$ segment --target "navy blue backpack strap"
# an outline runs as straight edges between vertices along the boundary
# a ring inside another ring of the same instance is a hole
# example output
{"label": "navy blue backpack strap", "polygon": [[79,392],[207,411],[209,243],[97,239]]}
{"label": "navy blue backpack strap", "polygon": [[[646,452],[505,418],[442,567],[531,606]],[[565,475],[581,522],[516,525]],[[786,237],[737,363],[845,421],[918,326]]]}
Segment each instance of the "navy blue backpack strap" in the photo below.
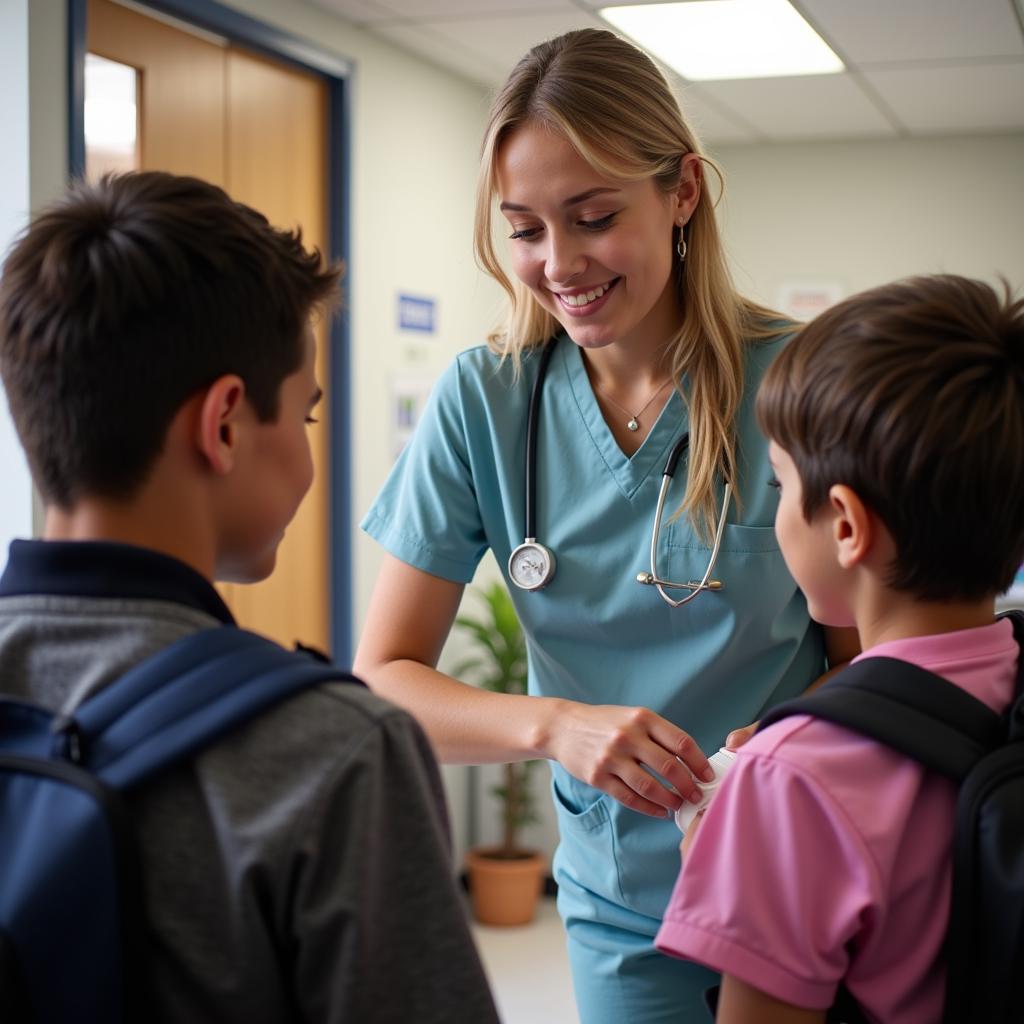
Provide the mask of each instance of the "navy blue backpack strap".
{"label": "navy blue backpack strap", "polygon": [[221,626],[188,635],[144,661],[82,705],[58,726],[74,759],[80,761],[106,783],[120,790],[140,784],[164,767],[203,749],[238,725],[299,690],[324,682],[360,682],[348,673],[303,651],[290,651],[264,637],[235,627]]}
{"label": "navy blue backpack strap", "polygon": [[127,806],[119,791],[140,785],[160,770],[194,755],[242,723],[303,688],[326,682],[358,680],[307,651],[291,652],[261,636],[228,626],[191,634],[151,656],[82,704],[71,716],[56,716],[27,703],[0,700],[0,961],[0,1021],[17,1024],[28,1015],[33,1021],[119,1024],[151,1018],[147,979],[148,930],[144,915],[139,858]]}

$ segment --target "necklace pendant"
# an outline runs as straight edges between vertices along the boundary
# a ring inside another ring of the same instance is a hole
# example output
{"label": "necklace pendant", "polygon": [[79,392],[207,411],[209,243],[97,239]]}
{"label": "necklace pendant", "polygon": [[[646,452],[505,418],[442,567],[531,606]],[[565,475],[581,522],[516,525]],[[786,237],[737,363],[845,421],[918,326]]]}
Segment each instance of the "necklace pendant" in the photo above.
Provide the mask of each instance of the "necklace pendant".
{"label": "necklace pendant", "polygon": [[636,418],[634,417],[628,421],[626,425],[628,429],[632,432],[636,432],[639,428],[639,424]]}

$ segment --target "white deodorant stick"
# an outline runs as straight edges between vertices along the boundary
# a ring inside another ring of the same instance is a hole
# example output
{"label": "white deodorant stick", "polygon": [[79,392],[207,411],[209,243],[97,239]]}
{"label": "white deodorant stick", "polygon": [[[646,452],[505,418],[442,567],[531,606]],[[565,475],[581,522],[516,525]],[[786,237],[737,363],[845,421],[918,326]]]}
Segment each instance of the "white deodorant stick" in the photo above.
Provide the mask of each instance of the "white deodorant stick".
{"label": "white deodorant stick", "polygon": [[701,803],[695,804],[687,800],[682,805],[675,813],[675,820],[680,830],[684,833],[699,812],[707,806],[736,757],[736,753],[723,747],[708,759],[715,774],[714,780],[706,783],[698,779],[694,780],[702,795]]}

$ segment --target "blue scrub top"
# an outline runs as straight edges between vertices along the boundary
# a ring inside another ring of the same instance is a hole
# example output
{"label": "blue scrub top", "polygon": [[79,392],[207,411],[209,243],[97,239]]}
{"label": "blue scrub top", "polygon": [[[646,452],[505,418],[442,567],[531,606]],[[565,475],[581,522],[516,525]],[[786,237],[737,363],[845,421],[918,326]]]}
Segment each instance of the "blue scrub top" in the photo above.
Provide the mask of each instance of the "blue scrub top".
{"label": "blue scrub top", "polygon": [[[799,693],[824,670],[822,633],[809,619],[805,601],[786,568],[772,531],[777,499],[766,444],[753,417],[757,382],[783,342],[756,343],[748,348],[745,389],[737,426],[741,512],[732,504],[715,573],[725,586],[674,610],[652,588],[636,583],[636,574],[649,568],[650,537],[664,465],[675,441],[688,429],[685,403],[675,391],[640,449],[630,458],[619,448],[595,399],[578,347],[564,334],[558,337],[543,390],[538,439],[537,539],[555,552],[558,570],[546,589],[527,593],[509,585],[528,643],[530,693],[590,703],[646,706],[690,733],[708,755],[720,747],[729,731],[758,719],[767,707]],[[434,387],[425,414],[361,526],[397,559],[434,575],[466,584],[489,546],[506,576],[509,553],[524,540],[525,443],[528,405],[538,362],[535,351],[524,358],[520,379],[483,345],[460,354]],[[640,929],[654,934],[679,868],[679,833],[672,819],[657,820],[632,811],[553,764],[553,787],[562,840],[554,867],[602,900],[648,917]],[[668,523],[685,490],[685,466],[681,460],[668,496],[657,566],[662,577],[679,580],[701,579],[709,552],[684,518]]]}

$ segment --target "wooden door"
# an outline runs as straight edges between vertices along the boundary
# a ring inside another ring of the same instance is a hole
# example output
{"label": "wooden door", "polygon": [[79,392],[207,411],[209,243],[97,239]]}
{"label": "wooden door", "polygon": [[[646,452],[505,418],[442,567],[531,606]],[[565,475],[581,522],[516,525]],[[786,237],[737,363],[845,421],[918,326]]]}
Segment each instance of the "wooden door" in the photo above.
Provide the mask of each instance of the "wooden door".
{"label": "wooden door", "polygon": [[211,36],[194,36],[107,0],[89,0],[87,15],[87,51],[135,68],[139,74],[139,116],[140,168],[197,176],[228,189],[225,154],[227,108],[224,69],[226,44]]}
{"label": "wooden door", "polygon": [[[234,198],[263,212],[275,226],[301,227],[305,245],[327,251],[327,88],[321,79],[235,47],[207,33],[194,33],[107,0],[89,0],[87,30],[89,52],[135,68],[138,74],[139,167],[195,175],[222,186]],[[321,422],[310,430],[317,478],[279,548],[277,568],[268,580],[254,585],[225,584],[219,587],[240,623],[290,645],[297,640],[324,649],[329,649],[329,425],[326,398],[316,414]],[[317,324],[319,382],[326,392],[329,379],[326,323]]]}
{"label": "wooden door", "polygon": [[[276,226],[301,227],[305,243],[326,252],[326,137],[327,95],[323,81],[230,48],[226,54],[226,92],[229,115],[226,136],[227,191],[235,198],[262,211]],[[268,580],[258,585],[224,587],[231,607],[242,623],[285,642],[300,640],[325,650],[329,648],[329,543],[328,502],[330,422],[326,395],[315,414],[319,422],[309,428],[316,472],[314,484],[284,536],[276,570]],[[327,323],[316,324],[319,381],[326,394],[329,379]]]}

